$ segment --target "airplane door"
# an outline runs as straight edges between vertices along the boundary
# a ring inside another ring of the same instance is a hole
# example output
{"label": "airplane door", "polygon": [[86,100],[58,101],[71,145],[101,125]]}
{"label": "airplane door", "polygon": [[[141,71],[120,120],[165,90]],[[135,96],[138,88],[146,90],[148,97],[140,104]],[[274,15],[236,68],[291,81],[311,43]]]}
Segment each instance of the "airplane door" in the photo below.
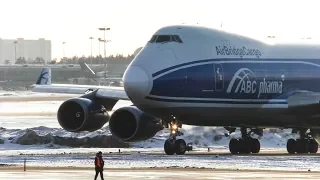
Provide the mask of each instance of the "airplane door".
{"label": "airplane door", "polygon": [[223,71],[222,64],[214,64],[215,81],[215,90],[218,91],[222,91],[224,87],[224,80]]}

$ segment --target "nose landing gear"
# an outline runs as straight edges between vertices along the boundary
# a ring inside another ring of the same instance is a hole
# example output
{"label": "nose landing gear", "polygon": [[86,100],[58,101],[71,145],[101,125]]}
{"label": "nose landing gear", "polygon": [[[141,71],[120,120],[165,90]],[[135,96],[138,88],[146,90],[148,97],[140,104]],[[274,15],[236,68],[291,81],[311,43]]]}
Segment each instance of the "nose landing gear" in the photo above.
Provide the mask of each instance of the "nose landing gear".
{"label": "nose landing gear", "polygon": [[165,153],[168,155],[172,155],[176,153],[177,155],[181,155],[185,154],[186,151],[188,151],[192,150],[192,145],[190,144],[186,144],[185,140],[175,138],[178,136],[183,135],[183,133],[179,131],[179,125],[180,127],[182,126],[180,123],[180,125],[176,122],[171,122],[173,123],[169,123],[168,125],[170,129],[170,134],[169,138],[165,141],[164,148]]}

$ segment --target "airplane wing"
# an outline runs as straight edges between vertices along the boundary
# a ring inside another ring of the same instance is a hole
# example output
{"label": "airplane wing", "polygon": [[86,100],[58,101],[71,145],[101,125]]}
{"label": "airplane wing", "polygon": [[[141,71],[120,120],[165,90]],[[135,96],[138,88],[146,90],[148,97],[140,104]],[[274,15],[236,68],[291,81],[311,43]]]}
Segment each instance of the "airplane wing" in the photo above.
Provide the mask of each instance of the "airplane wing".
{"label": "airplane wing", "polygon": [[306,91],[297,91],[292,95],[287,98],[288,108],[292,110],[297,114],[308,114],[311,116],[315,115],[319,115],[320,101],[320,93],[316,92]]}
{"label": "airplane wing", "polygon": [[62,84],[52,84],[51,81],[51,69],[49,68],[44,68],[35,84],[33,86],[32,91],[34,92],[49,93],[53,93],[74,94],[86,94],[94,91],[97,90],[96,95],[96,97],[101,98],[117,100],[129,100],[129,99],[125,92],[123,87],[118,87],[98,86],[84,85]]}
{"label": "airplane wing", "polygon": [[293,95],[289,96],[287,100],[288,102],[288,106],[291,107],[297,107],[302,106],[315,104],[319,104],[320,102],[320,93],[307,91],[298,91]]}

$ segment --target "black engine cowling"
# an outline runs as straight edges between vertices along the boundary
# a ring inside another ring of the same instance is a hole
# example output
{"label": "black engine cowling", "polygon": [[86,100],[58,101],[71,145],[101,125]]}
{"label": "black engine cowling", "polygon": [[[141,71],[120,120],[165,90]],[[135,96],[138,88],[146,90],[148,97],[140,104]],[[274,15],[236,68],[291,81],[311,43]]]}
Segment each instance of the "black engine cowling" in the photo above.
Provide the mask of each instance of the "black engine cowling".
{"label": "black engine cowling", "polygon": [[59,123],[62,128],[66,130],[71,132],[90,131],[94,131],[103,127],[104,124],[108,122],[109,118],[110,118],[108,114],[102,111],[102,106],[94,101],[90,99],[79,97],[81,98],[76,98],[70,99],[62,103],[60,107],[57,114]]}
{"label": "black engine cowling", "polygon": [[156,133],[163,129],[163,127],[160,120],[145,113],[140,110],[134,106],[128,106],[130,107],[125,107],[117,109],[111,116],[109,124],[109,128],[112,134],[116,137],[122,141],[127,142],[133,142],[146,140],[153,137]]}

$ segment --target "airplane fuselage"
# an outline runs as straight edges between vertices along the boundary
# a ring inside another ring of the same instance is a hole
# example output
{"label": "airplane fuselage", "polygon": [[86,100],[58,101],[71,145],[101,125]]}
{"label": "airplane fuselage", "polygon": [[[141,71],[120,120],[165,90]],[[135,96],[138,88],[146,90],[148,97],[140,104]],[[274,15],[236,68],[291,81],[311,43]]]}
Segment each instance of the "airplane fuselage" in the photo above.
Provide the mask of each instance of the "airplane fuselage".
{"label": "airplane fuselage", "polygon": [[[59,124],[66,130],[71,132],[94,131],[101,128],[108,121],[110,132],[119,139],[126,142],[134,142],[146,140],[151,138],[165,127],[170,128],[170,134],[164,145],[164,150],[167,155],[177,154],[181,155],[191,149],[183,139],[177,138],[184,133],[178,130],[185,124],[204,126],[224,126],[229,134],[235,132],[236,128],[240,128],[241,138],[230,138],[229,149],[232,154],[245,153],[258,153],[260,149],[260,141],[250,135],[254,134],[263,136],[263,128],[271,127],[278,128],[291,128],[300,135],[298,139],[287,139],[287,152],[292,153],[317,153],[320,140],[320,73],[320,45],[308,43],[303,44],[271,45],[246,37],[209,28],[193,26],[168,26],[158,30],[130,64],[124,73],[123,80],[124,87],[108,87],[81,85],[51,85],[51,71],[48,67],[43,69],[33,91],[38,92],[50,92],[83,94],[79,97],[67,100],[59,107],[57,115]],[[119,100],[131,100],[132,106],[119,107],[111,115],[106,111],[111,111]]]}
{"label": "airplane fuselage", "polygon": [[[307,114],[303,111],[296,111],[293,107],[300,102],[291,101],[287,99],[302,91],[320,92],[320,46],[310,45],[268,45],[252,39],[211,29],[196,27],[170,26],[161,29],[155,33],[155,37],[159,36],[163,38],[167,35],[176,40],[173,36],[178,34],[181,41],[157,42],[153,39],[145,46],[129,66],[124,76],[124,85],[127,93],[131,100],[137,107],[146,112],[162,118],[173,115],[179,118],[184,124],[216,126],[278,127],[305,127],[320,128],[320,123],[316,117],[317,111]],[[129,82],[135,83],[137,89],[133,90],[131,85],[125,85]],[[132,79],[135,74],[140,80]]]}

